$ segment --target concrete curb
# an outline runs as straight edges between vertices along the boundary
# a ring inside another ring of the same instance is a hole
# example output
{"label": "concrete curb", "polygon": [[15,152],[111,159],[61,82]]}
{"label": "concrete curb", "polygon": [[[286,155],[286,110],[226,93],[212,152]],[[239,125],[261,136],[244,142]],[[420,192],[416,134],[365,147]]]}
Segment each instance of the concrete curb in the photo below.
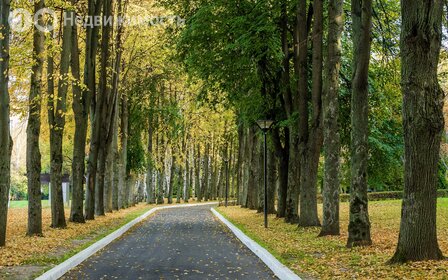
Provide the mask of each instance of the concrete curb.
{"label": "concrete curb", "polygon": [[216,217],[230,229],[237,238],[257,256],[269,267],[280,280],[300,280],[302,279],[291,270],[287,267],[281,263],[271,254],[257,243],[250,238],[213,208],[210,209]]}
{"label": "concrete curb", "polygon": [[87,248],[68,259],[35,279],[36,280],[55,280],[61,277],[71,269],[77,266],[91,256],[97,252],[102,249],[113,241],[121,236],[130,229],[134,226],[142,221],[148,217],[152,214],[160,210],[168,209],[173,208],[178,208],[209,205],[216,204],[218,202],[210,202],[208,203],[184,204],[180,205],[162,206],[153,208],[148,211],[122,227],[93,244]]}

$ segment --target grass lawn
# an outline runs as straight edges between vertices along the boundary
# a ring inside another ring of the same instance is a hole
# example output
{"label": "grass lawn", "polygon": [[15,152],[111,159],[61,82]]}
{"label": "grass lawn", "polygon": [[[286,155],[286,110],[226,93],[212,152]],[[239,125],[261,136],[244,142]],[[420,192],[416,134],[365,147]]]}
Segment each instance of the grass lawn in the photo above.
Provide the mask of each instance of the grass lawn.
{"label": "grass lawn", "polygon": [[[299,228],[295,225],[285,224],[283,219],[279,219],[270,214],[269,220],[270,226],[266,231],[263,226],[263,215],[250,210],[234,206],[226,208],[221,207],[217,210],[231,221],[248,235],[267,249],[281,261],[304,278],[337,279],[448,279],[448,260],[437,262],[422,262],[391,266],[385,264],[393,254],[397,243],[401,209],[401,201],[396,200],[392,201],[378,201],[369,203],[369,209],[372,227],[373,246],[362,248],[347,249],[345,246],[347,238],[348,216],[348,203],[341,203],[341,236],[317,238],[320,228]],[[448,256],[448,199],[438,199],[438,230],[439,244],[445,256]],[[322,213],[322,205],[319,205],[319,212]]]}
{"label": "grass lawn", "polygon": [[[19,201],[10,201],[10,209],[19,208],[27,208],[28,206],[28,201],[26,200],[23,200]],[[43,208],[50,207],[49,201],[47,200],[42,200],[42,206]]]}

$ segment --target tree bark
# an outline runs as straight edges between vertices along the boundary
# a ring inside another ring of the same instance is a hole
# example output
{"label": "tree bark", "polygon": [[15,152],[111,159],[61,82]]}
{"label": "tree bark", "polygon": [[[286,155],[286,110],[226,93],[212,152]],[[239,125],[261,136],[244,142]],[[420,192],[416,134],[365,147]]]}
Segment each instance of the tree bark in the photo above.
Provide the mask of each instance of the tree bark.
{"label": "tree bark", "polygon": [[405,0],[401,1],[402,13],[401,48],[401,64],[403,103],[403,120],[405,147],[405,160],[404,193],[399,238],[396,253],[390,262],[398,262],[432,260],[439,260],[443,258],[437,239],[437,208],[438,165],[440,158],[440,145],[444,127],[443,107],[444,103],[444,94],[438,83],[438,66],[442,35],[442,19],[444,1],[438,0],[418,1]]}
{"label": "tree bark", "polygon": [[12,143],[10,135],[9,98],[8,86],[9,80],[9,48],[10,28],[9,24],[10,0],[0,0],[0,32],[2,39],[0,42],[0,57],[2,58],[0,61],[0,247],[5,246],[6,236],[7,217],[10,185],[10,167]]}
{"label": "tree bark", "polygon": [[[60,66],[60,75],[58,83],[58,90],[56,106],[54,100],[55,97],[54,90],[51,95],[49,90],[48,111],[48,117],[50,128],[50,150],[51,172],[50,176],[51,186],[51,202],[52,222],[51,226],[54,228],[66,228],[63,198],[62,185],[62,174],[63,154],[62,150],[63,144],[63,135],[65,124],[65,115],[67,111],[66,103],[69,81],[69,73],[72,39],[72,26],[66,23],[63,28],[62,48]],[[67,10],[64,13],[64,18],[73,18],[73,11]],[[53,75],[54,72],[49,70],[47,75]],[[53,64],[53,58],[49,64]]]}
{"label": "tree bark", "polygon": [[[312,117],[310,123],[308,120],[308,107],[304,108],[299,104],[299,115],[305,116],[303,120],[299,117],[300,128],[299,131],[299,146],[301,170],[300,173],[300,207],[299,226],[305,227],[320,226],[317,208],[317,176],[320,154],[323,140],[322,121],[322,77],[323,61],[322,57],[323,41],[323,4],[322,0],[314,0],[313,5],[313,12],[314,18],[312,40],[313,49],[312,54]],[[306,63],[302,61],[300,52],[304,53],[306,58],[307,47],[304,45],[302,50],[299,46],[299,62],[301,71],[299,73],[304,73],[308,70],[305,67]],[[299,87],[300,104],[307,104],[306,89],[306,80],[304,80],[305,84],[303,88]],[[309,36],[303,27],[299,27],[299,39],[304,36]],[[305,6],[304,4],[300,10],[304,10]],[[309,13],[308,18],[312,15]]]}
{"label": "tree bark", "polygon": [[72,108],[74,113],[75,125],[74,142],[72,166],[72,200],[70,216],[70,222],[83,223],[85,222],[83,210],[84,204],[84,192],[85,156],[86,144],[89,109],[89,92],[81,89],[79,53],[78,42],[78,30],[75,23],[72,27],[72,31],[71,66],[72,75],[75,80],[72,83],[73,99]]}
{"label": "tree bark", "polygon": [[[86,33],[86,44],[84,76],[84,83],[86,86],[85,93],[82,94],[86,96],[86,99],[84,104],[84,110],[88,116],[93,98],[96,94],[96,54],[97,56],[99,26],[95,26],[91,27],[88,27]],[[85,208],[85,220],[93,220],[95,215],[95,189],[97,166],[99,125],[94,124],[100,120],[92,119],[91,126],[92,126],[91,133],[89,157],[87,166]],[[102,0],[88,0],[88,15],[92,18],[101,14],[102,4]],[[88,118],[83,119],[84,123],[86,131],[87,127]],[[94,104],[92,107],[96,107]]]}
{"label": "tree bark", "polygon": [[177,159],[175,155],[176,152],[173,149],[172,154],[172,156],[170,172],[170,180],[169,185],[167,199],[168,197],[168,204],[172,204],[173,202],[173,190],[175,186],[175,182],[176,166],[176,161]]}
{"label": "tree bark", "polygon": [[[95,188],[95,215],[100,216],[105,215],[104,196],[105,180],[105,176],[108,147],[111,143],[110,130],[112,120],[110,117],[113,113],[115,97],[111,93],[109,81],[109,68],[111,67],[110,46],[110,37],[112,26],[111,22],[104,21],[102,25],[101,50],[101,72],[99,86],[99,93],[96,102],[101,104],[96,107],[100,110],[95,110],[95,121],[94,125],[100,125],[100,131],[97,137],[98,144],[97,169],[97,181],[98,183]],[[107,20],[111,16],[112,10],[112,0],[103,0],[103,15]]]}
{"label": "tree bark", "polygon": [[202,198],[206,201],[208,201],[210,192],[209,193],[210,181],[210,144],[208,143],[207,142],[204,157],[203,179],[202,188],[201,195],[202,193]]}
{"label": "tree bark", "polygon": [[200,146],[198,143],[197,147],[196,158],[195,163],[196,161],[195,176],[196,176],[195,183],[196,197],[198,202],[201,202],[202,198],[202,194],[201,189],[202,191],[201,183],[201,179],[200,181],[201,175],[201,159]]}
{"label": "tree bark", "polygon": [[[29,111],[27,129],[27,154],[26,158],[27,166],[28,192],[28,221],[27,236],[42,236],[42,215],[41,192],[41,183],[40,179],[41,167],[41,155],[39,147],[39,143],[41,120],[42,84],[42,78],[44,59],[43,55],[44,49],[45,35],[34,26],[33,33],[33,61],[32,72],[30,82],[29,107]],[[45,5],[43,0],[34,1],[34,9],[35,13],[41,9],[43,9]],[[43,18],[39,16],[38,22],[43,26]]]}
{"label": "tree bark", "polygon": [[323,195],[323,222],[321,231],[319,236],[336,235],[340,235],[339,214],[339,191],[340,183],[339,179],[340,159],[340,141],[338,117],[339,117],[339,104],[338,100],[339,94],[339,73],[341,65],[341,37],[344,23],[343,18],[343,0],[330,0],[329,5],[329,17],[328,48],[327,59],[325,71],[324,95],[323,100],[324,128],[324,137],[325,157],[324,180],[322,193]]}
{"label": "tree bark", "polygon": [[350,220],[348,229],[349,233],[347,247],[371,245],[370,224],[368,212],[367,183],[368,141],[368,75],[370,58],[371,34],[372,0],[352,0],[352,16],[354,56],[352,85],[351,118],[352,129],[351,136],[351,176],[350,199]]}
{"label": "tree bark", "polygon": [[156,203],[155,192],[153,181],[154,169],[154,162],[155,164],[153,153],[153,116],[151,115],[149,119],[148,136],[148,147],[147,145],[148,162],[146,175],[146,179],[147,203],[150,204],[154,204]]}
{"label": "tree bark", "polygon": [[274,149],[270,148],[268,151],[268,168],[267,166],[268,174],[267,176],[268,180],[268,204],[267,202],[268,209],[268,213],[271,214],[276,214],[275,203],[276,196],[277,174],[276,165],[277,167],[275,153]]}
{"label": "tree bark", "polygon": [[248,180],[247,208],[255,210],[259,207],[258,206],[259,196],[258,198],[259,184],[260,156],[260,146],[258,137],[256,131],[257,127],[251,127],[249,133],[250,141],[249,139],[250,147],[249,169]]}
{"label": "tree bark", "polygon": [[127,170],[126,172],[127,166],[127,155],[128,133],[128,101],[126,95],[122,95],[121,108],[121,139],[120,143],[121,145],[120,149],[119,172],[119,186],[118,184],[119,194],[118,202],[120,210],[128,207],[127,190]]}
{"label": "tree bark", "polygon": [[238,152],[237,167],[236,165],[237,172],[236,193],[237,205],[241,205],[242,201],[243,179],[243,171],[244,151],[245,147],[244,146],[244,138],[245,136],[244,131],[244,127],[242,123],[239,123],[238,126]]}

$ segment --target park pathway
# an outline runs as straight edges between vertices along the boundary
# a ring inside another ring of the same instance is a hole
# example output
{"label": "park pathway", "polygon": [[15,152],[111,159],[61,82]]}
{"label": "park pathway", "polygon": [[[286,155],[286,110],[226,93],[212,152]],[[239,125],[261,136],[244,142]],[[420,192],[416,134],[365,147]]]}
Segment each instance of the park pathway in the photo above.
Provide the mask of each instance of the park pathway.
{"label": "park pathway", "polygon": [[61,279],[196,279],[261,279],[277,279],[265,264],[248,249],[214,218],[209,205],[184,208],[174,208],[161,210],[118,240],[114,241],[98,253],[64,275]]}

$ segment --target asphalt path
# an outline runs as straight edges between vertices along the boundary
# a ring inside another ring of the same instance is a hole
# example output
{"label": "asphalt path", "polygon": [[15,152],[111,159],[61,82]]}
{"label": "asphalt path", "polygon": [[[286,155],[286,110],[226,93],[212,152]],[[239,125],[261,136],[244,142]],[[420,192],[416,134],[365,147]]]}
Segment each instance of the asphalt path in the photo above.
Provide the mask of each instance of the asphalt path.
{"label": "asphalt path", "polygon": [[175,208],[160,210],[119,239],[113,242],[62,277],[61,279],[202,279],[277,279],[266,265],[225,228],[212,214],[209,205],[183,208]]}

